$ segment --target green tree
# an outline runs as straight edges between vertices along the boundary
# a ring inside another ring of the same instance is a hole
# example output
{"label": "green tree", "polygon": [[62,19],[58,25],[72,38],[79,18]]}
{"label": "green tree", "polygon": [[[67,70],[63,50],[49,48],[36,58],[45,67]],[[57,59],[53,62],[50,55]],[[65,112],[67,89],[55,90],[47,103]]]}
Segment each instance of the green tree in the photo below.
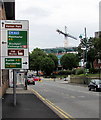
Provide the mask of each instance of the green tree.
{"label": "green tree", "polygon": [[50,58],[48,57],[44,57],[41,62],[41,70],[47,75],[52,75],[50,74],[54,71],[55,65],[54,61]]}
{"label": "green tree", "polygon": [[46,53],[44,53],[41,49],[37,48],[35,49],[31,52],[29,57],[30,69],[33,70],[37,71],[37,76],[38,74],[38,72],[41,68],[41,62],[44,57],[46,57]]}
{"label": "green tree", "polygon": [[78,66],[78,59],[77,55],[76,55],[72,53],[67,53],[69,54],[64,54],[61,58],[60,60],[61,64],[64,69],[70,69],[70,71],[73,67],[74,68]]}
{"label": "green tree", "polygon": [[50,54],[47,56],[53,60],[55,65],[55,69],[53,70],[56,70],[58,66],[58,60],[57,56],[51,53],[52,54]]}
{"label": "green tree", "polygon": [[94,38],[92,39],[93,45],[92,45],[94,48],[96,53],[96,57],[97,59],[101,59],[101,38]]}
{"label": "green tree", "polygon": [[87,55],[87,59],[89,66],[89,68],[93,68],[93,66],[94,68],[93,63],[95,59],[96,53],[94,48],[90,48],[88,51]]}
{"label": "green tree", "polygon": [[[81,40],[81,44],[80,42],[78,49],[79,57],[80,59],[80,55],[82,60],[82,58],[86,59],[86,55],[86,51],[81,50],[82,48],[86,48],[87,52],[87,61],[85,62],[89,63],[87,65],[89,64],[89,68],[94,68],[93,63],[95,59],[101,59],[101,38],[92,38],[90,37],[89,39],[85,39],[85,38]],[[85,54],[83,54],[84,52]]]}

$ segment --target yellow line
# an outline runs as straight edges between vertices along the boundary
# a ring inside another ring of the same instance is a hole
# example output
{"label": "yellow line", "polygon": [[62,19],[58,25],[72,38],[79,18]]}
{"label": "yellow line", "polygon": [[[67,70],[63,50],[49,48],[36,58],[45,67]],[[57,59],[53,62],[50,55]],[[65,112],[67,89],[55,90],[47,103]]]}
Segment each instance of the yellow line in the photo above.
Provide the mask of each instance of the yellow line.
{"label": "yellow line", "polygon": [[70,120],[75,120],[72,116],[67,113],[54,104],[47,99],[46,99],[39,94],[39,93],[32,89],[29,90],[31,90],[40,98],[44,101],[48,103],[46,104],[48,104],[57,111],[63,116],[65,117],[63,118],[66,118]]}
{"label": "yellow line", "polygon": [[68,116],[70,120],[73,119],[71,120],[75,120],[72,116],[67,113],[57,106],[53,104],[53,103],[46,99],[48,102],[54,106],[63,113]]}
{"label": "yellow line", "polygon": [[38,98],[39,97],[43,100],[44,100],[46,99],[39,94],[39,93],[32,89],[31,89],[37,96],[38,94]]}
{"label": "yellow line", "polygon": [[66,118],[70,120],[68,116],[67,116],[63,113],[60,111],[54,106],[48,102],[46,101],[51,107],[52,105],[52,109],[53,108],[57,111],[63,116],[65,117],[63,118]]}

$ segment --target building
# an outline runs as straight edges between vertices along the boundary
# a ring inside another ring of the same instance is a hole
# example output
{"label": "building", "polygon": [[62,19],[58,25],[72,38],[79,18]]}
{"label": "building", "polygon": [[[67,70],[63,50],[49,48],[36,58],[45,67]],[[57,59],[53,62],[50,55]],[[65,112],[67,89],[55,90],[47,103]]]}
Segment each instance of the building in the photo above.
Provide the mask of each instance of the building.
{"label": "building", "polygon": [[95,32],[95,38],[97,38],[101,37],[101,31],[97,31],[99,32]]}
{"label": "building", "polygon": [[77,47],[59,47],[55,48],[51,48],[41,49],[45,52],[47,53],[45,54],[50,54],[51,53],[56,55],[58,59],[58,70],[61,70],[62,68],[61,64],[60,63],[60,58],[65,54],[69,53],[78,54]]}
{"label": "building", "polygon": [[[14,20],[15,18],[15,0],[0,0],[0,20]],[[7,70],[1,70],[1,67],[0,70],[0,96],[1,96],[5,93],[7,86],[8,88],[9,78],[9,71]],[[0,49],[0,65],[1,63],[1,47]],[[1,40],[0,42],[0,47],[1,45]]]}
{"label": "building", "polygon": [[51,53],[58,54],[71,53],[75,53],[73,54],[77,53],[77,47],[66,47],[68,48],[62,47],[58,47],[54,48],[51,48],[41,49],[48,54]]}

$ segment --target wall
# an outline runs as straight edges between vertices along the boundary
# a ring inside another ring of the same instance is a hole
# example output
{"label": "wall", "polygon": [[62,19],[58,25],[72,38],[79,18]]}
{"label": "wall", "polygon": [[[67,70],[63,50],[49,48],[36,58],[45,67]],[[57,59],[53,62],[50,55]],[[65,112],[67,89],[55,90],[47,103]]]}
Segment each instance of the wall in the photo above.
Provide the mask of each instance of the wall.
{"label": "wall", "polygon": [[91,78],[84,76],[86,77],[70,77],[70,83],[83,84],[88,84],[91,79],[97,79],[99,78],[89,77]]}
{"label": "wall", "polygon": [[[8,79],[7,76],[8,78],[8,74],[6,77],[5,75],[7,74],[7,71],[2,71],[0,67],[0,95],[1,97],[3,93],[4,95],[4,93],[6,89],[4,88],[7,88],[7,84],[8,86],[7,81],[3,84],[2,85],[2,80],[3,80],[2,76],[5,76],[4,80],[4,81]],[[6,18],[5,10],[4,5],[1,1],[0,4],[0,20],[5,20]],[[0,59],[0,65],[1,67],[1,58]],[[0,47],[0,52],[1,52],[1,48]],[[1,57],[1,53],[0,54]],[[0,42],[1,43],[1,40]],[[1,44],[0,45],[1,47]]]}

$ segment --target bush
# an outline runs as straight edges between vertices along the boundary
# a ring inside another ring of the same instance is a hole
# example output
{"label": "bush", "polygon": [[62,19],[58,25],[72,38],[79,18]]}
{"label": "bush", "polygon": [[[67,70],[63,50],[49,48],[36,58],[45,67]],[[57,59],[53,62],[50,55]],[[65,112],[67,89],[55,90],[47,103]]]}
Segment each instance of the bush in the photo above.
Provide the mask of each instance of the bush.
{"label": "bush", "polygon": [[73,69],[72,71],[72,75],[73,73],[75,76],[76,72],[76,69]]}
{"label": "bush", "polygon": [[95,74],[93,73],[98,73],[99,71],[99,69],[90,68],[89,71],[89,72]]}
{"label": "bush", "polygon": [[84,74],[84,69],[82,68],[78,68],[80,69],[76,69],[75,72],[76,75]]}
{"label": "bush", "polygon": [[65,71],[61,71],[57,74],[60,75],[71,75],[72,74],[72,70],[67,70]]}

